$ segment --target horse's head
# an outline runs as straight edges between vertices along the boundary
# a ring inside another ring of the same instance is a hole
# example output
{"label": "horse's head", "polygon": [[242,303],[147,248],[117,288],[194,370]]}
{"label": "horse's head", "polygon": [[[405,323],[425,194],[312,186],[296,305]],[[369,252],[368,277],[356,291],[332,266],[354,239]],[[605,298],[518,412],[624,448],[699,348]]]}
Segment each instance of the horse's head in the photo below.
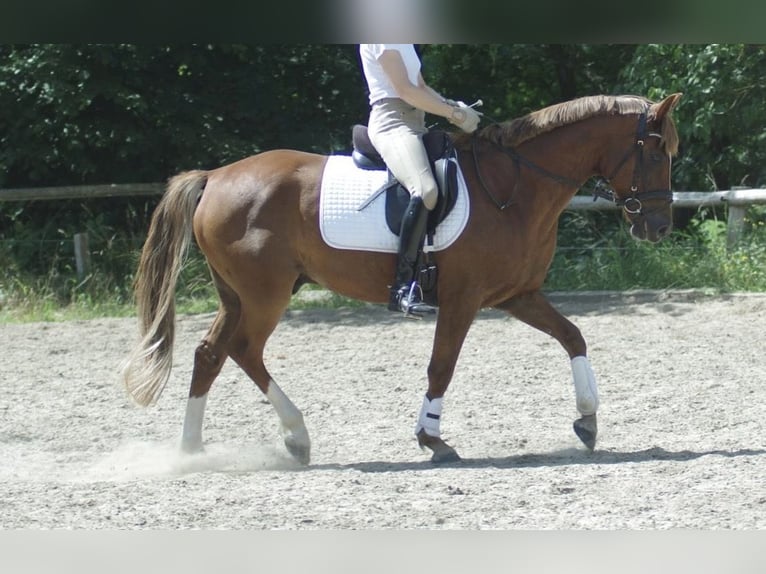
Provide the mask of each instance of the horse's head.
{"label": "horse's head", "polygon": [[607,178],[607,186],[597,189],[596,194],[613,200],[623,208],[623,212],[631,227],[631,233],[636,239],[657,242],[669,234],[672,227],[672,205],[673,197],[670,184],[672,156],[678,151],[678,135],[670,113],[682,95],[676,92],[659,102],[650,104],[644,113],[639,114],[633,139],[627,150],[616,149],[609,159],[611,167],[605,168],[603,172],[612,174]]}

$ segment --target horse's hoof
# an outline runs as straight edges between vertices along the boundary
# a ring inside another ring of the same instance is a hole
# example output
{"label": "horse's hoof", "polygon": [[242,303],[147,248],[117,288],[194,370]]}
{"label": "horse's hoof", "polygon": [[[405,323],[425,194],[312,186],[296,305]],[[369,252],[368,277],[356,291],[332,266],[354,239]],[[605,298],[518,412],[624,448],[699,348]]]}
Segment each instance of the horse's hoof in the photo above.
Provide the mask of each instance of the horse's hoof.
{"label": "horse's hoof", "polygon": [[431,462],[439,464],[458,462],[462,459],[460,457],[454,449],[445,444],[443,449],[435,450],[431,458]]}
{"label": "horse's hoof", "polygon": [[293,458],[303,465],[308,465],[310,462],[310,445],[296,441],[293,437],[289,437],[284,440],[285,447]]}
{"label": "horse's hoof", "polygon": [[585,415],[573,422],[573,426],[574,432],[587,448],[591,451],[593,451],[595,447],[597,435],[597,418],[595,414],[591,415]]}
{"label": "horse's hoof", "polygon": [[181,453],[186,455],[190,455],[203,454],[205,451],[202,442],[182,442],[180,448]]}
{"label": "horse's hoof", "polygon": [[418,443],[421,448],[429,448],[433,453],[430,461],[437,464],[449,463],[462,460],[455,450],[444,442],[440,437],[435,437],[427,434],[423,428],[417,434]]}

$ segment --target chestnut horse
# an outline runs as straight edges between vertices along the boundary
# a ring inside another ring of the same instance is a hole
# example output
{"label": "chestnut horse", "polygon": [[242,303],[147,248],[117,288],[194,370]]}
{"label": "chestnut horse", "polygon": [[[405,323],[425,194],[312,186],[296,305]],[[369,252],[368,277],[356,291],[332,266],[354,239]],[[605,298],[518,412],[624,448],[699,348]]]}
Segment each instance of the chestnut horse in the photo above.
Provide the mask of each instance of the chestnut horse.
{"label": "chestnut horse", "polygon": [[[430,448],[435,463],[460,459],[454,449],[439,437],[442,402],[467,333],[480,308],[497,308],[556,339],[570,357],[578,418],[573,424],[576,434],[591,451],[596,444],[598,396],[596,381],[580,330],[553,307],[540,292],[556,247],[558,218],[579,188],[593,176],[601,176],[607,184],[596,192],[621,206],[634,238],[656,242],[668,234],[672,226],[671,158],[678,150],[678,135],[670,113],[682,94],[673,94],[656,103],[637,96],[590,96],[550,106],[514,120],[488,125],[471,135],[451,134],[470,202],[470,214],[463,232],[446,248],[432,254],[438,269],[438,313],[428,371],[428,384],[415,431],[420,446]],[[153,215],[137,272],[135,291],[141,338],[121,371],[128,392],[140,406],[156,402],[170,376],[174,338],[174,290],[184,256],[193,236],[207,260],[220,300],[219,311],[196,351],[180,446],[187,452],[201,451],[203,420],[207,396],[226,359],[230,356],[266,395],[280,419],[284,442],[293,457],[308,465],[311,445],[302,414],[272,378],[263,361],[264,346],[300,285],[311,281],[343,296],[374,303],[387,303],[396,254],[329,247],[320,233],[319,212],[321,182],[328,156],[291,150],[272,150],[208,171],[188,171],[174,176]]]}

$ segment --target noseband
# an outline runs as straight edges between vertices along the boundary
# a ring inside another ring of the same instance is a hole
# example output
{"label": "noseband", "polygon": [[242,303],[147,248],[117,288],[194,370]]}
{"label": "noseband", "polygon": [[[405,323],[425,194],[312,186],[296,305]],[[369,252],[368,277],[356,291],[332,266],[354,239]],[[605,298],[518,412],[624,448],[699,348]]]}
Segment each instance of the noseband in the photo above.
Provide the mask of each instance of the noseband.
{"label": "noseband", "polygon": [[[661,199],[669,203],[673,203],[673,194],[669,189],[651,190],[641,191],[645,186],[643,155],[645,137],[662,137],[658,134],[647,133],[646,129],[647,121],[647,115],[645,111],[640,115],[634,145],[627,151],[610,176],[596,184],[593,194],[594,202],[598,197],[611,201],[616,205],[623,208],[627,214],[632,215],[642,214],[642,201]],[[610,182],[634,153],[635,161],[629,197],[623,198],[618,197],[614,189],[610,186]]]}
{"label": "noseband", "polygon": [[[598,182],[593,192],[593,201],[599,198],[605,199],[624,209],[627,214],[633,216],[642,213],[643,206],[642,201],[662,199],[669,203],[673,202],[673,193],[668,189],[641,191],[645,184],[643,157],[644,144],[646,137],[662,137],[658,134],[647,133],[647,115],[644,111],[639,117],[635,142],[627,151],[610,176]],[[521,164],[535,171],[564,185],[579,188],[581,183],[572,179],[558,175],[530,161],[522,156],[512,148],[498,145],[502,151],[511,157],[517,165]],[[620,198],[609,184],[634,153],[635,157],[634,169],[630,191],[631,195],[625,198]],[[483,180],[479,166],[475,133],[472,142],[472,149],[475,167],[478,178],[488,196],[499,209],[503,210],[514,202],[513,194],[509,200],[503,203],[499,202],[491,193]]]}

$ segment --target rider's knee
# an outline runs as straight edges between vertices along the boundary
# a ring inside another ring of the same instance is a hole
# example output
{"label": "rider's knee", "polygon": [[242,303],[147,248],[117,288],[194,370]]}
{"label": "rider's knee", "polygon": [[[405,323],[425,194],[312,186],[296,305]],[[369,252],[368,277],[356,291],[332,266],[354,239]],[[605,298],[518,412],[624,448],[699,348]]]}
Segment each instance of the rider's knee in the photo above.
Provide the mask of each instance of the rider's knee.
{"label": "rider's knee", "polygon": [[434,209],[437,203],[438,199],[438,189],[435,184],[432,186],[424,186],[419,194],[422,200],[424,205],[429,211]]}

